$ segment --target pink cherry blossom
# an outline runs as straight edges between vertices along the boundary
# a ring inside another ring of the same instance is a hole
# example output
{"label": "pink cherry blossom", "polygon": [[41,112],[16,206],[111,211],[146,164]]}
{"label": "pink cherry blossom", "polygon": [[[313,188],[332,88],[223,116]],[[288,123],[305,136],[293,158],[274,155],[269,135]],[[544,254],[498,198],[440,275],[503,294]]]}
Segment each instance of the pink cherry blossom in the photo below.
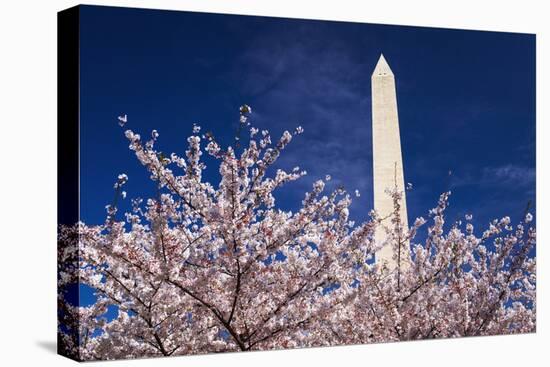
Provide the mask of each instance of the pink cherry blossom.
{"label": "pink cherry blossom", "polygon": [[[60,227],[58,256],[59,282],[59,336],[61,352],[82,360],[95,360],[304,347],[531,332],[535,331],[536,305],[536,260],[532,253],[537,240],[531,213],[513,227],[509,216],[493,221],[487,229],[477,236],[471,223],[448,226],[445,214],[451,193],[443,193],[428,219],[418,218],[410,229],[401,227],[398,215],[402,193],[390,190],[396,209],[384,244],[374,242],[374,230],[383,223],[374,210],[369,220],[357,225],[349,220],[352,196],[342,189],[327,193],[324,180],[318,180],[304,196],[299,209],[291,212],[277,208],[274,192],[306,175],[297,167],[288,171],[271,169],[294,136],[286,131],[274,146],[264,129],[260,143],[252,139],[259,130],[252,128],[249,143],[223,149],[212,137],[189,136],[183,158],[173,153],[168,159],[155,149],[156,130],[148,143],[130,129],[125,134],[137,159],[149,173],[160,194],[147,200],[132,198],[132,211],[121,215],[115,202],[107,206],[108,218],[103,225],[78,224]],[[83,283],[95,289],[98,302],[86,307],[71,306],[66,299],[70,285]],[[373,261],[378,248],[391,245],[400,264],[394,271]],[[218,185],[203,180],[203,150],[216,160],[221,179]],[[109,322],[104,315],[109,307],[117,306],[119,314]],[[419,230],[428,233],[422,244],[415,239]],[[126,175],[118,176],[116,191],[127,181]],[[252,109],[247,104],[240,108],[241,115],[249,115]]]}

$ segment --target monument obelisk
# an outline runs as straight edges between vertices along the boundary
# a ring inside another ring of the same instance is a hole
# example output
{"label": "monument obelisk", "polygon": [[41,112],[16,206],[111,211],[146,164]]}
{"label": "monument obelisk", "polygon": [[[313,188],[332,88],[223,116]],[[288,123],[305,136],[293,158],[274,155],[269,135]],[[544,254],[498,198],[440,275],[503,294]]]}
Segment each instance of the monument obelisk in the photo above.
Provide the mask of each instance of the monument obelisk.
{"label": "monument obelisk", "polygon": [[[404,229],[408,229],[407,210],[405,194],[404,179],[397,104],[395,81],[394,75],[383,55],[381,55],[371,77],[372,99],[373,162],[374,196],[374,208],[382,219],[382,227],[393,229],[392,221],[394,209],[393,199],[386,191],[396,189],[403,193],[399,211],[400,221]],[[388,241],[376,254],[376,261],[387,264],[390,269],[395,269],[399,263],[394,257],[394,245]],[[403,241],[399,253],[401,268],[409,266],[410,257],[409,242]],[[380,243],[386,240],[387,235],[384,229],[379,226],[375,233],[375,243]]]}

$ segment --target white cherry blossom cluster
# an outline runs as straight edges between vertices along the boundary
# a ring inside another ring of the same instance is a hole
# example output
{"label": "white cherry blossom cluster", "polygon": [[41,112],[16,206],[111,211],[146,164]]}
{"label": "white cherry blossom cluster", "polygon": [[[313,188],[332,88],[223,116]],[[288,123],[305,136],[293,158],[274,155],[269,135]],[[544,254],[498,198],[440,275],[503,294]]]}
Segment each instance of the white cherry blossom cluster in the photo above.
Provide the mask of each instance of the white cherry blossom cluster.
{"label": "white cherry blossom cluster", "polygon": [[[78,224],[60,227],[58,259],[60,349],[80,360],[92,360],[272,349],[528,332],[535,331],[536,307],[536,260],[533,253],[537,238],[531,213],[515,226],[508,216],[491,222],[488,229],[477,236],[468,216],[466,225],[447,223],[445,212],[449,204],[450,192],[442,194],[436,207],[430,211],[428,219],[418,217],[411,228],[402,228],[398,215],[402,193],[390,189],[395,208],[385,244],[374,243],[374,231],[385,223],[373,210],[369,220],[356,224],[349,219],[352,197],[342,187],[328,193],[325,186],[330,177],[315,182],[295,211],[277,208],[276,191],[307,174],[298,167],[288,170],[273,167],[294,135],[304,132],[300,127],[292,134],[286,131],[274,145],[268,132],[251,127],[249,145],[222,147],[210,133],[199,137],[200,128],[195,125],[183,157],[172,153],[168,158],[155,148],[158,135],[154,130],[150,140],[144,143],[139,135],[128,129],[125,134],[136,157],[150,174],[159,195],[146,199],[132,198],[130,212],[119,215],[116,200],[107,207],[108,219],[103,225]],[[85,308],[68,303],[72,287],[79,282],[94,288],[98,302]],[[392,270],[375,261],[375,253],[384,245],[391,245],[399,267]],[[218,163],[220,183],[204,182],[204,152]],[[119,176],[114,188],[118,190],[127,180],[126,175]],[[105,313],[115,306],[117,316],[108,321]],[[417,232],[426,230],[426,240],[416,241]],[[241,116],[249,116],[251,108],[245,105],[240,110]]]}

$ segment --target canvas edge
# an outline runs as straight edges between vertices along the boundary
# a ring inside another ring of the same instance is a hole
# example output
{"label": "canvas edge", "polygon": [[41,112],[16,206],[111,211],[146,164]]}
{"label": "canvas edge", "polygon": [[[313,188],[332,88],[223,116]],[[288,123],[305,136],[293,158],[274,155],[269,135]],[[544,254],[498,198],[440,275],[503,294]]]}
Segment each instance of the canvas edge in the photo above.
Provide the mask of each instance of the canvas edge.
{"label": "canvas edge", "polygon": [[[57,12],[57,140],[57,218],[58,232],[61,225],[73,225],[79,221],[79,144],[79,87],[80,83],[79,76],[80,6],[76,6]],[[58,323],[57,330],[57,353],[75,361],[82,361],[79,349],[75,355],[63,347],[59,328],[60,316],[60,304],[63,300],[58,299],[57,310]],[[72,291],[74,297],[78,300],[78,287]],[[58,251],[65,245],[58,241]],[[64,264],[57,264],[59,280],[59,269]]]}

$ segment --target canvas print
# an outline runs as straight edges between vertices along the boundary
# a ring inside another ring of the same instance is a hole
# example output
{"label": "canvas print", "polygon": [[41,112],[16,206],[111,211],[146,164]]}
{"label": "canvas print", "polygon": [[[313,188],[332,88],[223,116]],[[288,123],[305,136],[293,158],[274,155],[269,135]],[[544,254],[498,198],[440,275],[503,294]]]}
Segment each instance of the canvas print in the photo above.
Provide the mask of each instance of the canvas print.
{"label": "canvas print", "polygon": [[80,361],[103,360],[346,345],[536,332],[535,34],[526,34],[108,7],[80,6],[59,13],[58,240],[58,353]]}

